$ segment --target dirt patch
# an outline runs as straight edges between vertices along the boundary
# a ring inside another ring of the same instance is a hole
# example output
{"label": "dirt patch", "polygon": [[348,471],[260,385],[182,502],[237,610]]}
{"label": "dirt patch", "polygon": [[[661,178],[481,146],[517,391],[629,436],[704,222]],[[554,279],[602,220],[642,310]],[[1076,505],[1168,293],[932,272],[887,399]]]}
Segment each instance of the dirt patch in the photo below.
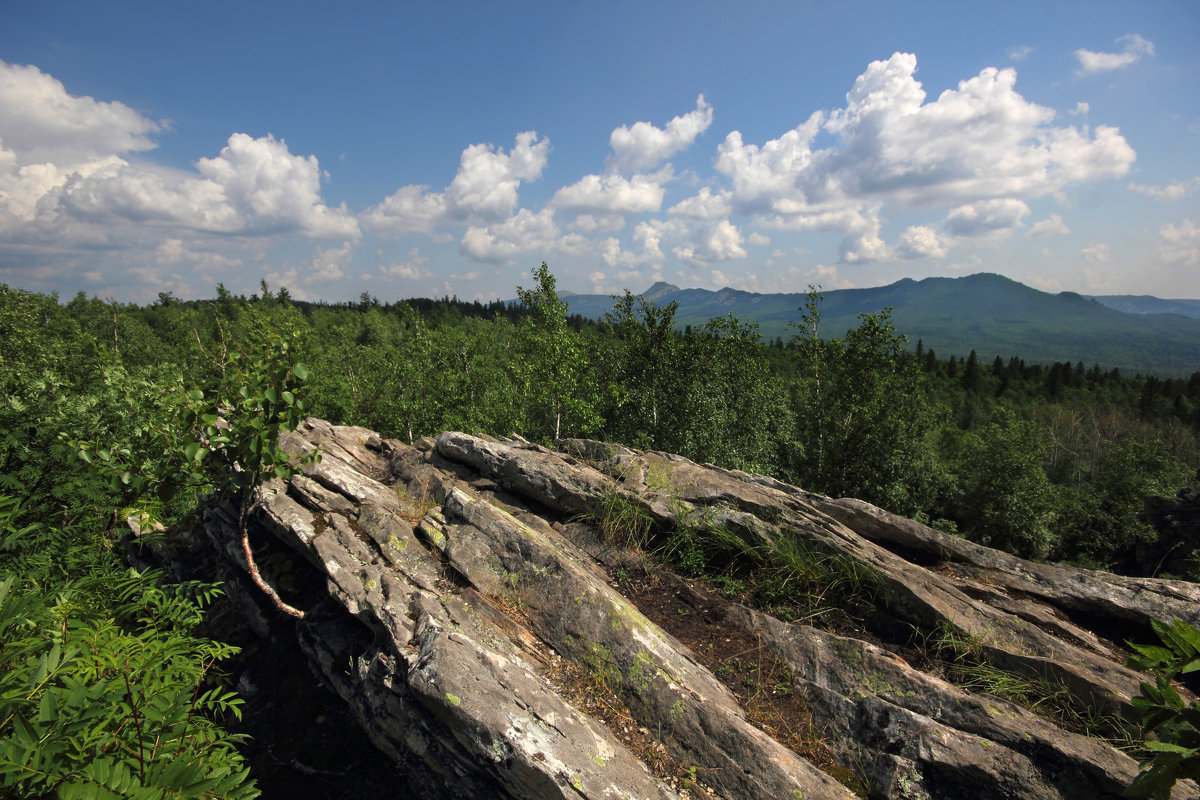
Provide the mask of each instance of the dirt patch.
{"label": "dirt patch", "polygon": [[816,726],[802,696],[795,688],[791,671],[787,664],[764,645],[760,638],[725,623],[726,613],[731,603],[702,580],[686,581],[672,573],[651,567],[647,571],[618,580],[615,573],[610,576],[624,595],[638,606],[639,611],[689,648],[698,661],[722,682],[738,700],[749,720],[770,736],[809,761],[862,797],[866,797],[866,788],[857,776],[834,761],[824,732]]}

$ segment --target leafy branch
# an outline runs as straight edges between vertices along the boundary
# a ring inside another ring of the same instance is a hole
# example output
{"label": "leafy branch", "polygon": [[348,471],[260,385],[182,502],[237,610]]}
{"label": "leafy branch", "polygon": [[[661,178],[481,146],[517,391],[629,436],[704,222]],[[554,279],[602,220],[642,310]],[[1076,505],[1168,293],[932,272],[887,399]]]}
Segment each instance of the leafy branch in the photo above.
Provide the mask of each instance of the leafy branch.
{"label": "leafy branch", "polygon": [[155,455],[138,459],[128,446],[101,448],[97,442],[74,443],[81,458],[109,477],[113,489],[127,491],[135,497],[134,509],[152,516],[155,504],[182,494],[209,493],[236,503],[240,509],[238,522],[241,544],[251,578],[281,611],[300,618],[304,613],[286,603],[262,577],[249,542],[247,521],[261,502],[256,493],[262,482],[274,476],[287,481],[300,465],[320,460],[316,449],[296,458],[279,447],[280,434],[298,425],[307,407],[301,391],[309,373],[307,366],[293,359],[292,337],[277,336],[258,353],[232,352],[228,358],[233,374],[227,375],[229,386],[207,393],[200,388],[174,390],[174,411],[153,433],[161,447]]}
{"label": "leafy branch", "polygon": [[1140,763],[1143,770],[1124,793],[1127,797],[1167,800],[1176,781],[1184,779],[1200,779],[1200,702],[1194,700],[1186,704],[1171,682],[1178,675],[1200,671],[1200,631],[1178,619],[1170,625],[1153,620],[1152,626],[1164,646],[1130,644],[1138,653],[1128,659],[1127,665],[1135,669],[1155,671],[1156,683],[1142,682],[1140,695],[1132,699],[1132,703],[1143,715],[1142,724],[1149,756]]}

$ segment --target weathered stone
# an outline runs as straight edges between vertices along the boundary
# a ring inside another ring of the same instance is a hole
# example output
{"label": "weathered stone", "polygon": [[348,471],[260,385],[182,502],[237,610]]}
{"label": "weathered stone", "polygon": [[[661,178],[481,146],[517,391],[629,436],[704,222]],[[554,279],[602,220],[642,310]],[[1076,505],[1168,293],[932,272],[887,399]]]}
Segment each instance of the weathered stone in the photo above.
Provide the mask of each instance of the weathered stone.
{"label": "weathered stone", "polygon": [[[675,788],[656,777],[620,737],[557,690],[546,666],[559,657],[572,661],[593,685],[606,689],[623,719],[652,736],[678,764],[692,767],[692,793],[730,798],[851,798],[852,791],[752,723],[732,691],[697,656],[616,589],[603,564],[626,563],[613,545],[573,539],[605,503],[627,504],[663,530],[677,524],[729,530],[756,546],[790,540],[858,565],[879,586],[879,617],[913,630],[963,637],[990,663],[1019,675],[1050,677],[1101,713],[1133,717],[1129,701],[1141,677],[1122,666],[1122,655],[1089,627],[1096,618],[1115,617],[1135,628],[1167,616],[1197,621],[1200,597],[1189,583],[1139,580],[1027,562],[936,532],[857,501],[823,498],[768,478],[697,464],[676,456],[581,440],[563,440],[554,451],[526,442],[449,433],[411,445],[311,419],[280,441],[290,453],[319,447],[324,457],[288,482],[272,481],[263,488],[257,521],[309,566],[325,590],[288,599],[310,613],[295,629],[313,667],[352,709],[380,750],[416,776],[432,797],[677,797]],[[750,639],[787,666],[793,690],[807,703],[806,725],[823,732],[842,776],[855,775],[876,798],[1088,798],[1117,797],[1137,772],[1136,762],[1102,741],[1064,731],[1045,719],[991,696],[968,692],[911,666],[884,646],[778,620],[678,582],[678,597],[716,626]],[[208,518],[230,564],[241,564],[229,530],[236,514],[214,510]]]}

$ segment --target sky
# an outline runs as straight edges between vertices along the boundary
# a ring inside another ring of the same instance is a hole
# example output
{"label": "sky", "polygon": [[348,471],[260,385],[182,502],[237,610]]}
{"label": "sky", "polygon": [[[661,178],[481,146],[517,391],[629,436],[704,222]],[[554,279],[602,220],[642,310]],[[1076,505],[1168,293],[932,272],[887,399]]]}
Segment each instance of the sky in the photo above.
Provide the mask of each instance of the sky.
{"label": "sky", "polygon": [[682,287],[777,292],[880,286],[902,279],[995,272],[1047,291],[1200,298],[1200,2],[754,2],[582,0],[388,2],[79,2],[0,0],[0,282],[21,289],[145,303],[167,291],[180,298],[212,297],[219,282],[236,294],[286,286],[295,298],[333,301],[453,295],[466,300],[511,298],[544,260],[563,290],[585,293],[639,292],[661,279]]}

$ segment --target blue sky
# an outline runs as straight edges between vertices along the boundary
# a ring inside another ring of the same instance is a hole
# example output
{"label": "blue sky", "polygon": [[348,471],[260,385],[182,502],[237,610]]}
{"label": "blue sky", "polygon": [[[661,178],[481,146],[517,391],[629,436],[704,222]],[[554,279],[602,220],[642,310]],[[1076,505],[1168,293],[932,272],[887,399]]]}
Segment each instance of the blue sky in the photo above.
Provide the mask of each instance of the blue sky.
{"label": "blue sky", "polygon": [[968,3],[569,2],[273,3],[89,3],[5,0],[0,5],[0,281],[19,288],[146,302],[166,290],[182,297],[212,297],[216,283],[251,294],[263,279],[304,299],[348,300],[366,291],[382,299],[450,294],[469,299],[510,298],[540,262],[548,261],[562,288],[580,292],[640,291],[659,279],[683,286],[775,292],[882,285],[900,279],[996,272],[1049,291],[1200,298],[1200,2]]}

